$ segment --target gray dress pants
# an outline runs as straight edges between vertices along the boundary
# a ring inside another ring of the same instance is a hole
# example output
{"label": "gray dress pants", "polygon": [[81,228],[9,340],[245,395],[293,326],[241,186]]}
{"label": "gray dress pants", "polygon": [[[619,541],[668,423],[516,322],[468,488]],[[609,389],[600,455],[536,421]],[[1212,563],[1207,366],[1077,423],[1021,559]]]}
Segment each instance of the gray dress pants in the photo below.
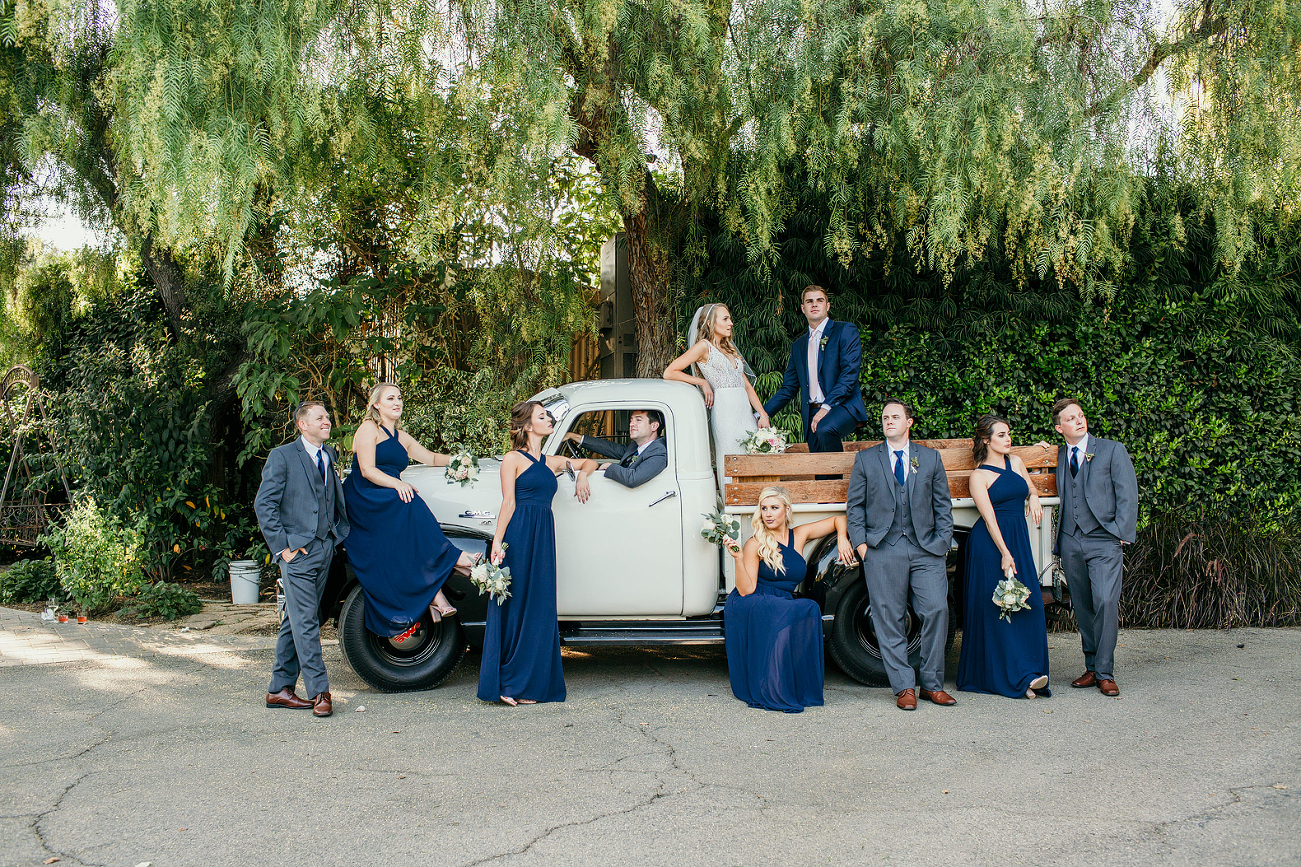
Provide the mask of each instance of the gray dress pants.
{"label": "gray dress pants", "polygon": [[274,694],[287,687],[294,688],[301,670],[306,698],[313,698],[330,689],[321,653],[318,609],[324,592],[335,547],[333,539],[314,540],[290,562],[279,561],[285,597],[285,616],[278,635],[275,659],[269,691]]}
{"label": "gray dress pants", "polygon": [[[894,543],[884,541],[876,548],[868,548],[862,562],[871,604],[871,618],[892,690],[896,694],[915,687],[919,679],[922,689],[937,691],[943,688],[945,649],[948,632],[948,586],[944,557],[931,554],[902,537]],[[907,606],[911,597],[914,612],[921,619],[921,668],[916,674],[908,661],[906,627]]]}
{"label": "gray dress pants", "polygon": [[1080,633],[1086,669],[1095,672],[1099,679],[1114,679],[1114,655],[1118,634],[1118,614],[1123,568],[1122,546],[1118,538],[1100,528],[1088,533],[1078,531],[1061,533],[1059,551]]}

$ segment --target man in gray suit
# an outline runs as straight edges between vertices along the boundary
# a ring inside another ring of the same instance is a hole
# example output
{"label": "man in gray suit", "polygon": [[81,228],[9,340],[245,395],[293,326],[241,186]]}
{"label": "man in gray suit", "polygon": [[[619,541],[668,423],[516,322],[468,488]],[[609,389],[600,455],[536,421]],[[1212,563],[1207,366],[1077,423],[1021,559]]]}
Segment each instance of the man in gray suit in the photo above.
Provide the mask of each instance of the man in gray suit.
{"label": "man in gray suit", "polygon": [[[950,487],[939,452],[910,442],[910,430],[915,420],[911,408],[899,399],[886,402],[882,412],[883,443],[859,452],[854,461],[847,497],[848,534],[861,559],[870,599],[872,623],[898,708],[908,711],[916,708],[918,673],[921,684],[920,697],[939,705],[954,705],[957,701],[943,690],[943,668],[948,629],[948,587],[945,560],[953,534]],[[905,626],[907,606],[911,595],[913,609],[921,621],[921,672],[915,673],[908,660]]]}
{"label": "man in gray suit", "polygon": [[652,410],[632,410],[629,419],[629,433],[632,443],[627,445],[615,443],[599,437],[581,436],[572,432],[565,435],[565,439],[604,456],[616,459],[619,463],[608,465],[604,471],[606,478],[630,488],[635,488],[651,480],[667,467],[667,448],[660,434],[663,428],[663,420],[660,411]]}
{"label": "man in gray suit", "polygon": [[[335,549],[347,536],[349,529],[334,450],[325,445],[331,430],[330,416],[321,401],[308,401],[300,405],[294,414],[301,438],[273,450],[267,458],[254,506],[264,538],[280,568],[285,596],[285,611],[276,646],[276,658],[265,706],[271,708],[312,708],[315,715],[323,718],[332,714],[332,701],[320,647],[318,609]],[[301,671],[309,701],[297,696],[293,690]]]}
{"label": "man in gray suit", "polygon": [[1071,684],[1078,688],[1097,686],[1104,695],[1117,696],[1119,692],[1114,676],[1114,654],[1118,632],[1118,614],[1123,566],[1122,546],[1135,541],[1138,503],[1137,478],[1126,447],[1117,442],[1089,435],[1084,411],[1074,399],[1058,400],[1052,410],[1053,425],[1066,441],[1059,449],[1057,469],[1058,491],[1061,503],[1057,545],[1081,635],[1086,671]]}

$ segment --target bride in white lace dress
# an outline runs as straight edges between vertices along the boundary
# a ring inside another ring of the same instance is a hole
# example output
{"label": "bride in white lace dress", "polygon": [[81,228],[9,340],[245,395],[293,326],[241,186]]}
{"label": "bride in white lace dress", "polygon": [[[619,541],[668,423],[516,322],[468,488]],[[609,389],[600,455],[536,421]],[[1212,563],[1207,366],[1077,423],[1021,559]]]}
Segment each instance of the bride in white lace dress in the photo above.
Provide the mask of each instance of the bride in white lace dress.
{"label": "bride in white lace dress", "polygon": [[[769,427],[769,420],[755,391],[745,374],[744,360],[732,341],[733,325],[730,312],[724,304],[711,304],[699,308],[694,315],[689,333],[690,348],[671,363],[663,374],[663,379],[680,381],[699,386],[709,409],[714,443],[715,468],[720,487],[731,479],[724,476],[724,456],[743,453],[739,440],[758,427]],[[686,371],[692,364],[700,376],[694,376]]]}

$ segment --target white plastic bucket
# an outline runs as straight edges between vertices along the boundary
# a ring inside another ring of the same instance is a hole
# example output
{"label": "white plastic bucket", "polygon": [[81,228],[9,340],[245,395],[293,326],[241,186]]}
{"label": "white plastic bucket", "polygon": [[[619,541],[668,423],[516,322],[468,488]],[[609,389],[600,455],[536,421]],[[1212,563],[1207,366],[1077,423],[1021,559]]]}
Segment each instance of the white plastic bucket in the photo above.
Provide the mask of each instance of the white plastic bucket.
{"label": "white plastic bucket", "polygon": [[258,602],[260,575],[260,571],[256,561],[250,560],[230,561],[229,568],[233,604],[254,604]]}

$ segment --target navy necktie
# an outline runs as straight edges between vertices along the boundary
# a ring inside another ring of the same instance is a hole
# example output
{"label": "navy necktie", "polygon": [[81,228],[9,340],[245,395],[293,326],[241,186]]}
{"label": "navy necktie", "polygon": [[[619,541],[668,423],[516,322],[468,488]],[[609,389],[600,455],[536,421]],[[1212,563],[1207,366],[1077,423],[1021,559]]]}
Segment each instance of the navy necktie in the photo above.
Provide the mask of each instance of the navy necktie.
{"label": "navy necktie", "polygon": [[1078,446],[1071,449],[1070,469],[1072,477],[1076,476],[1079,468],[1078,457]]}
{"label": "navy necktie", "polygon": [[317,465],[322,477],[323,483],[326,479],[326,465],[323,458],[323,450],[318,450],[317,455]]}
{"label": "navy necktie", "polygon": [[903,463],[903,456],[904,452],[901,450],[896,450],[894,453],[896,457],[896,461],[894,469],[896,478],[902,487],[905,483],[905,471]]}

